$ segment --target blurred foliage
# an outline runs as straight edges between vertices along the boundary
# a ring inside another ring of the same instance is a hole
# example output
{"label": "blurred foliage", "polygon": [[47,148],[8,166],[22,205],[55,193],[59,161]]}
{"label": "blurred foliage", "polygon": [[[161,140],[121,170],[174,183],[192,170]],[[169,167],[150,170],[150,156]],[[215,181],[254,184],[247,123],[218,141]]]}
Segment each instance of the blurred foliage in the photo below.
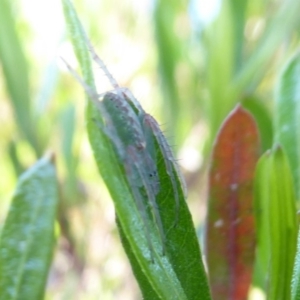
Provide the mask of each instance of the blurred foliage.
{"label": "blurred foliage", "polygon": [[49,268],[51,264],[53,251],[55,243],[54,234],[54,224],[56,217],[56,209],[58,201],[58,196],[55,167],[53,163],[54,157],[48,156],[38,161],[35,165],[20,176],[12,202],[1,234],[0,245],[0,299],[42,299],[45,292],[45,287],[47,280]]}
{"label": "blurred foliage", "polygon": [[[74,5],[95,47],[121,85],[130,88],[146,109],[161,121],[177,153],[187,181],[189,193],[189,203],[196,224],[200,230],[203,222],[206,186],[206,169],[212,142],[221,123],[230,110],[240,101],[253,113],[262,131],[263,149],[269,148],[272,142],[273,96],[275,77],[283,64],[299,45],[299,21],[297,13],[300,8],[300,1],[293,0],[238,1],[234,0],[208,1],[159,0],[155,1],[111,1],[75,0]],[[100,299],[139,299],[139,292],[116,233],[112,203],[97,171],[87,139],[84,118],[85,103],[82,89],[62,66],[58,72],[60,55],[75,67],[76,63],[70,44],[66,39],[61,1],[14,1],[2,0],[0,4],[0,55],[1,69],[0,92],[1,99],[0,108],[0,163],[1,169],[0,200],[0,225],[5,218],[10,197],[20,173],[31,165],[49,148],[56,153],[60,203],[58,214],[60,236],[48,282],[47,299],[63,298]],[[102,92],[111,88],[99,69],[97,81]]]}

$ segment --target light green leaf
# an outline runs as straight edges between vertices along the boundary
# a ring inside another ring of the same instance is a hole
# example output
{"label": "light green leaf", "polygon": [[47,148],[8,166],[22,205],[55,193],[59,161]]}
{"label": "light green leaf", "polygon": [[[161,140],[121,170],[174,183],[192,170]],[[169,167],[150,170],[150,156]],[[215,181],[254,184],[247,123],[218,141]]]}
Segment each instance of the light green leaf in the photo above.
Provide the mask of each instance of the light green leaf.
{"label": "light green leaf", "polygon": [[0,60],[2,65],[3,73],[7,89],[11,102],[18,127],[20,131],[32,146],[38,157],[42,152],[42,146],[37,136],[32,116],[32,110],[29,91],[28,68],[27,62],[15,27],[15,21],[11,6],[11,2],[7,0],[0,1],[0,18],[1,22],[0,31]]}
{"label": "light green leaf", "polygon": [[268,151],[260,158],[258,162],[256,167],[255,178],[255,202],[254,200],[255,206],[256,225],[257,237],[257,244],[256,257],[254,271],[254,284],[260,287],[266,291],[267,287],[267,276],[269,271],[270,253],[271,249],[270,240],[270,229],[269,214],[270,196],[268,183],[269,181],[269,161],[270,151]]}
{"label": "light green leaf", "polygon": [[30,300],[43,298],[44,290],[45,285],[54,247],[54,223],[58,199],[58,195],[55,169],[50,158],[43,158],[21,176],[18,183],[4,226],[1,236],[0,245],[0,300],[26,299]]}
{"label": "light green leaf", "polygon": [[243,107],[250,111],[254,117],[257,123],[259,130],[261,138],[260,140],[261,144],[262,152],[266,151],[272,147],[273,139],[273,126],[272,122],[271,115],[267,108],[261,99],[259,99],[254,96],[249,96],[251,97],[246,97],[242,102]]}
{"label": "light green leaf", "polygon": [[233,38],[234,44],[234,58],[235,56],[234,63],[235,71],[238,71],[241,67],[243,61],[243,57],[244,35],[244,29],[245,25],[248,2],[247,0],[242,1],[238,0],[230,0],[230,9],[233,22],[234,40]]}
{"label": "light green leaf", "polygon": [[62,138],[61,139],[62,142],[61,149],[63,156],[66,169],[66,177],[63,186],[64,199],[71,205],[76,203],[79,199],[80,192],[78,189],[76,168],[78,163],[78,155],[74,148],[74,140],[76,113],[75,108],[73,103],[71,103],[63,110],[60,116],[60,122]]}
{"label": "light green leaf", "polygon": [[298,231],[298,232],[297,251],[295,259],[294,270],[292,281],[292,300],[300,300],[300,231]]}
{"label": "light green leaf", "polygon": [[[265,273],[268,268],[268,273],[264,276],[269,278],[268,283],[268,299],[273,300],[278,299],[287,300],[291,299],[291,281],[296,250],[297,236],[297,226],[296,215],[295,196],[292,177],[287,158],[281,147],[277,146],[276,148],[262,157],[258,165],[256,183],[257,208],[258,238],[258,258],[263,264],[262,268]],[[267,258],[269,250],[270,256]]]}
{"label": "light green leaf", "polygon": [[214,140],[216,133],[224,119],[232,108],[233,108],[238,99],[230,95],[228,87],[229,87],[233,76],[235,66],[234,65],[235,46],[234,34],[235,33],[230,0],[222,1],[222,6],[220,14],[218,18],[207,31],[207,39],[208,73],[208,83],[210,95],[208,106],[208,112],[210,123],[211,137],[211,141]]}
{"label": "light green leaf", "polygon": [[276,94],[275,117],[275,135],[276,141],[282,145],[287,155],[292,172],[295,185],[297,198],[299,199],[300,189],[300,56],[298,51],[288,63],[282,73],[278,84]]}
{"label": "light green leaf", "polygon": [[178,84],[176,81],[176,69],[180,60],[183,43],[178,34],[172,30],[170,30],[170,27],[174,27],[178,17],[182,11],[182,1],[173,0],[171,6],[168,0],[160,0],[155,2],[155,7],[153,17],[157,50],[158,56],[158,67],[164,99],[163,104],[164,115],[167,123],[169,125],[170,135],[174,135],[178,136],[177,132],[181,129],[177,120],[179,120],[181,114]]}

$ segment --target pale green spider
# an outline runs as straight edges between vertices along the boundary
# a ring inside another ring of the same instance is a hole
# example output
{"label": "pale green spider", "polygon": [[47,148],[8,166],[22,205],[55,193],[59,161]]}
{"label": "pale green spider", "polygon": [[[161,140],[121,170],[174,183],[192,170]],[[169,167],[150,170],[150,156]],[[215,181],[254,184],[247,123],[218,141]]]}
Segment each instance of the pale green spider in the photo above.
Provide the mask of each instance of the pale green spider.
{"label": "pale green spider", "polygon": [[[164,162],[166,170],[172,184],[173,192],[176,204],[176,216],[174,224],[176,225],[178,220],[179,202],[179,189],[183,188],[185,193],[185,185],[171,150],[155,119],[150,115],[145,112],[138,101],[127,88],[121,88],[110,73],[105,65],[95,52],[89,41],[87,41],[93,59],[102,69],[115,90],[99,95],[81,79],[73,69],[65,62],[68,68],[75,78],[81,83],[89,97],[98,109],[102,116],[104,121],[104,125],[97,123],[100,130],[104,133],[114,146],[117,155],[124,167],[126,178],[130,187],[137,206],[142,215],[148,242],[151,253],[153,252],[148,221],[146,203],[150,205],[154,220],[161,238],[163,253],[165,253],[166,237],[159,209],[157,204],[156,197],[160,191],[161,187],[157,168],[156,153],[155,145],[158,145],[159,149],[163,155]],[[178,186],[176,177],[180,180],[181,186]]]}

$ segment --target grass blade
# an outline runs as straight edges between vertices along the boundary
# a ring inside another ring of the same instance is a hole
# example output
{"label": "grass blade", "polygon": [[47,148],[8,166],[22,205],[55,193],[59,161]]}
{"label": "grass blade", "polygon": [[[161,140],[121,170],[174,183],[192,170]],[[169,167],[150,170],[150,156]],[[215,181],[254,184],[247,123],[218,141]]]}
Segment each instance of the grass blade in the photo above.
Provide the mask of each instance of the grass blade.
{"label": "grass blade", "polygon": [[269,214],[268,216],[269,211],[270,195],[268,186],[265,184],[268,182],[269,174],[269,168],[265,166],[267,166],[269,162],[269,157],[270,153],[266,152],[259,160],[256,167],[255,174],[255,210],[257,235],[256,257],[254,270],[254,284],[259,287],[266,292],[267,292],[270,257],[271,246],[270,241]]}

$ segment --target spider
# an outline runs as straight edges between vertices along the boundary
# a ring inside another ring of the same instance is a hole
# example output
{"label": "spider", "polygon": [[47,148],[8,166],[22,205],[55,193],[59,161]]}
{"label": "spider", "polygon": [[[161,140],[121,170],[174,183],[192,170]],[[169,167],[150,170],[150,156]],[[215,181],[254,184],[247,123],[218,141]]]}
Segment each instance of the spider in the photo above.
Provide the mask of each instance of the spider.
{"label": "spider", "polygon": [[[161,189],[160,179],[157,168],[156,149],[156,144],[162,154],[166,170],[171,182],[176,205],[176,215],[174,224],[176,225],[178,220],[179,202],[179,188],[183,187],[185,193],[185,185],[171,150],[157,122],[152,116],[145,112],[138,101],[127,88],[120,87],[103,62],[92,47],[91,43],[87,39],[87,43],[93,59],[100,67],[104,72],[113,87],[112,91],[98,95],[95,90],[88,86],[70,66],[64,61],[70,71],[83,87],[91,100],[99,111],[103,119],[103,124],[97,123],[99,128],[112,143],[117,156],[124,168],[127,181],[130,187],[137,206],[142,216],[149,248],[153,251],[147,214],[147,202],[150,206],[150,210],[159,233],[162,244],[163,254],[165,254],[166,236],[156,198]],[[178,186],[177,177],[179,180],[181,187]]]}

